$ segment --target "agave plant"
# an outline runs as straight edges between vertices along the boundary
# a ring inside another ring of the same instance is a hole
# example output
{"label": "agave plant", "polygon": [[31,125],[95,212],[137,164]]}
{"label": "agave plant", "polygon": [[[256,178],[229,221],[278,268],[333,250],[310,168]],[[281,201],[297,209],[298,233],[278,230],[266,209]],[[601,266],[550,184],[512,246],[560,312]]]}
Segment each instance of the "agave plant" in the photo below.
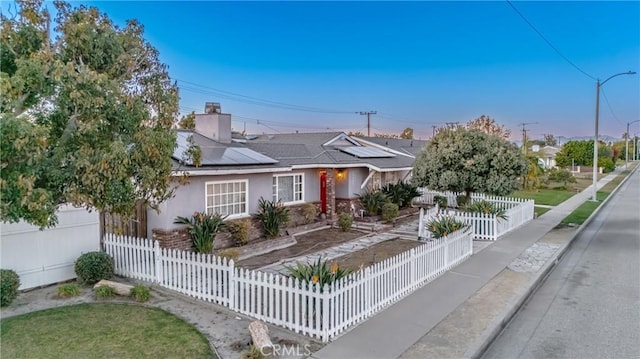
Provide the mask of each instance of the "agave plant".
{"label": "agave plant", "polygon": [[351,270],[340,268],[336,262],[329,266],[327,260],[323,260],[319,257],[316,262],[303,264],[302,262],[297,262],[295,267],[289,266],[284,266],[289,272],[290,276],[308,284],[316,284],[320,285],[320,290],[322,291],[325,284],[331,284],[352,273]]}
{"label": "agave plant", "polygon": [[495,215],[497,218],[505,220],[507,219],[506,211],[504,209],[500,208],[493,203],[485,200],[476,201],[471,203],[467,208],[471,212],[487,214]]}
{"label": "agave plant", "polygon": [[468,226],[464,222],[457,220],[452,216],[448,215],[443,216],[437,216],[431,219],[426,225],[426,229],[431,232],[432,236],[437,239],[438,238],[446,237],[448,235],[458,230],[466,228]]}
{"label": "agave plant", "polygon": [[191,217],[185,217],[177,216],[173,223],[187,225],[188,231],[192,239],[196,252],[203,253],[212,253],[215,235],[223,229],[226,216],[222,217],[219,213],[209,214],[202,212],[194,212]]}

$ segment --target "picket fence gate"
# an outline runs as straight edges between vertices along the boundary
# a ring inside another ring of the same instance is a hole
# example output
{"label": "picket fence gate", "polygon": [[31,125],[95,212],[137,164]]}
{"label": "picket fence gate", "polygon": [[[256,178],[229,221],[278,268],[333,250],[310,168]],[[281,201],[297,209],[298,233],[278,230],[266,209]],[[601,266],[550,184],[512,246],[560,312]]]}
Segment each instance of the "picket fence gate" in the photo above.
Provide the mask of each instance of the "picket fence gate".
{"label": "picket fence gate", "polygon": [[311,285],[286,276],[236,267],[233,261],[210,254],[201,254],[185,251],[161,248],[158,241],[107,234],[104,238],[104,250],[114,258],[116,275],[152,282],[169,289],[203,300],[225,306],[234,311],[327,342],[409,294],[465,260],[472,255],[472,232],[468,230],[455,232],[444,238],[432,241],[351,274],[331,285]]}

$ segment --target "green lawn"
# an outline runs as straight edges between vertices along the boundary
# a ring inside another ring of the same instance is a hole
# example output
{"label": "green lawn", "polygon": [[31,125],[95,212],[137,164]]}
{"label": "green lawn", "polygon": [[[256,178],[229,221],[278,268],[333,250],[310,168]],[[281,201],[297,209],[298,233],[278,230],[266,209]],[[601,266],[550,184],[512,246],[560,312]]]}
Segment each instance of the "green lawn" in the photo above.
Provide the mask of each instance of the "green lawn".
{"label": "green lawn", "polygon": [[513,192],[510,196],[515,197],[521,198],[532,199],[535,201],[535,204],[548,205],[555,206],[563,202],[574,195],[576,193],[565,190],[540,189],[538,190],[521,190]]}
{"label": "green lawn", "polygon": [[596,196],[597,200],[596,202],[590,201],[586,201],[577,208],[573,212],[563,219],[561,223],[566,224],[571,223],[582,224],[609,195],[624,179],[630,172],[630,169],[622,172],[598,191]]}
{"label": "green lawn", "polygon": [[84,304],[54,308],[0,320],[0,331],[2,335],[1,358],[196,358],[216,358],[212,351],[206,338],[191,325],[173,315],[162,310],[138,305],[101,303],[97,304]]}
{"label": "green lawn", "polygon": [[534,212],[536,215],[538,217],[550,210],[550,208],[540,207],[534,207]]}

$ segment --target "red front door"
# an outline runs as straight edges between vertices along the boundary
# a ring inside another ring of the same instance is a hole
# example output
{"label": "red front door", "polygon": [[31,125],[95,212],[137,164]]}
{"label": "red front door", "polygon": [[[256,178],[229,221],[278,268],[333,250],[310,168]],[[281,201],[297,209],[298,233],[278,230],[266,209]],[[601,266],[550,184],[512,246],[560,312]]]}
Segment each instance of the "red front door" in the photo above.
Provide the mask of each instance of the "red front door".
{"label": "red front door", "polygon": [[321,209],[321,213],[326,213],[327,207],[326,189],[326,185],[327,173],[325,172],[321,172],[320,179],[320,191]]}

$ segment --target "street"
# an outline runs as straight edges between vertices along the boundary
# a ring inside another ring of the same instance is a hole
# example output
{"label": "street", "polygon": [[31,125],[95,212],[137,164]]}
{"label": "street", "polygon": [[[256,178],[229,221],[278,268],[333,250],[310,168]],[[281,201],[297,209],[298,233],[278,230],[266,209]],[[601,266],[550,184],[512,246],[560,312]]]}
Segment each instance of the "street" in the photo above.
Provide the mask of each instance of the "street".
{"label": "street", "polygon": [[597,216],[574,241],[573,245],[542,285],[517,314],[484,354],[482,358],[640,358],[640,172],[635,171],[632,176]]}

